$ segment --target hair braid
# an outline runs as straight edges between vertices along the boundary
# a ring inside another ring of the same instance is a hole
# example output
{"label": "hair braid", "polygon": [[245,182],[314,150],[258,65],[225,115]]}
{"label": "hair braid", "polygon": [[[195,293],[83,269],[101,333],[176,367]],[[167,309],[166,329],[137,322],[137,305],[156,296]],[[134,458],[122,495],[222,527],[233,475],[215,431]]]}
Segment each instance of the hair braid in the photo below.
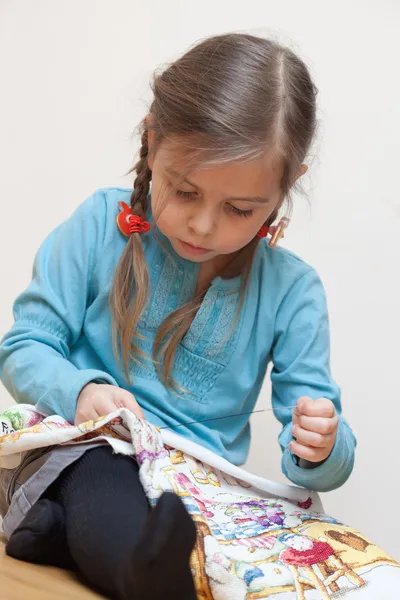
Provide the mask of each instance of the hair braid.
{"label": "hair braid", "polygon": [[152,173],[148,165],[148,155],[149,151],[148,142],[148,130],[146,122],[142,123],[143,130],[141,138],[141,146],[139,155],[139,159],[133,169],[136,173],[136,177],[134,181],[133,191],[131,195],[130,203],[133,212],[139,216],[145,217],[147,210],[147,200],[149,192]]}
{"label": "hair braid", "polygon": [[[137,325],[147,305],[149,292],[149,277],[142,244],[141,234],[133,233],[129,239],[117,267],[111,294],[111,303],[113,315],[113,342],[117,355],[122,357],[123,366],[126,376],[129,382],[129,363],[131,359],[137,362],[141,358],[149,358],[138,344],[143,337],[137,332]],[[133,213],[143,218],[147,215],[148,196],[152,174],[148,164],[148,131],[145,120],[142,125],[143,129],[139,159],[132,171],[136,171],[136,176],[130,202]]]}

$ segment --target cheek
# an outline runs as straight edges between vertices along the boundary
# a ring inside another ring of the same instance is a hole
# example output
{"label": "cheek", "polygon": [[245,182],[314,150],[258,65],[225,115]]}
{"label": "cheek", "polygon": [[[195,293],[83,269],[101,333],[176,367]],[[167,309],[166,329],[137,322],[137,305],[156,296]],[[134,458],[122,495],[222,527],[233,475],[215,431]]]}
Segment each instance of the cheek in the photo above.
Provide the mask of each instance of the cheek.
{"label": "cheek", "polygon": [[157,225],[161,231],[165,234],[171,235],[175,231],[173,230],[179,229],[181,223],[184,216],[181,208],[173,203],[173,201],[168,201],[162,208],[161,212],[157,219]]}
{"label": "cheek", "polygon": [[249,220],[239,217],[235,217],[233,224],[231,219],[223,224],[219,229],[219,234],[224,245],[231,247],[233,251],[240,249],[245,246],[254,238],[260,228]]}

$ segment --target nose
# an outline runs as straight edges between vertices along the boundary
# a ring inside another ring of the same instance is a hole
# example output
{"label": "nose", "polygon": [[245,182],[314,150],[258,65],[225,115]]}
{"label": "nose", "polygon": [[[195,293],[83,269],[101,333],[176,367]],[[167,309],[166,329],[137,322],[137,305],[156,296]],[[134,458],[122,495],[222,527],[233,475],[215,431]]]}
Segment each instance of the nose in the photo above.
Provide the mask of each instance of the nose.
{"label": "nose", "polygon": [[188,226],[195,234],[199,236],[204,237],[211,234],[215,227],[215,216],[212,211],[207,209],[203,207],[198,209],[190,215],[190,217],[188,220]]}

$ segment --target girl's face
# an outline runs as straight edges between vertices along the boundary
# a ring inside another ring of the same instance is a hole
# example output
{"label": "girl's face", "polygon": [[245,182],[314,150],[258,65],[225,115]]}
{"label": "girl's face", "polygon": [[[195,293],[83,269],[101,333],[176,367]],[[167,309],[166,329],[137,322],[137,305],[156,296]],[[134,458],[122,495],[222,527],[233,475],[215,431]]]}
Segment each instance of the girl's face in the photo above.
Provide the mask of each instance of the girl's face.
{"label": "girl's face", "polygon": [[[280,182],[282,174],[280,168],[266,164],[265,158],[248,162],[226,164],[192,172],[181,181],[181,176],[187,171],[184,160],[178,160],[166,141],[162,141],[150,163],[152,174],[152,205],[159,229],[169,240],[177,253],[184,258],[197,263],[205,263],[219,256],[234,254],[244,247],[254,238],[261,227],[281,202]],[[179,182],[177,190],[172,189]]]}

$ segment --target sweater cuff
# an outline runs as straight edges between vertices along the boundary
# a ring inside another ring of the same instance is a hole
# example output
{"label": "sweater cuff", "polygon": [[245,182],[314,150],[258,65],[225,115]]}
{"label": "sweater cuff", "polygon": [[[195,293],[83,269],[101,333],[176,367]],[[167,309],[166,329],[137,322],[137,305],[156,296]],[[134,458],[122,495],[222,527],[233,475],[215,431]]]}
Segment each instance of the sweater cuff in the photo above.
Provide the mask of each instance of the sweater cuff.
{"label": "sweater cuff", "polygon": [[74,424],[77,400],[82,389],[89,383],[102,383],[112,385],[119,387],[114,378],[102,371],[91,369],[89,370],[79,370],[76,377],[72,383],[64,388],[64,401],[62,404],[57,401],[55,403],[50,392],[46,393],[39,401],[36,405],[37,410],[41,413],[47,415],[59,415],[66,419],[69,423]]}
{"label": "sweater cuff", "polygon": [[282,469],[287,478],[297,485],[314,491],[323,492],[330,491],[339,487],[345,483],[352,471],[354,464],[354,457],[355,439],[351,430],[343,418],[339,416],[339,422],[336,440],[333,450],[326,460],[313,468],[303,468],[297,464],[297,460],[287,445],[293,440],[291,423],[285,435],[287,438],[282,459]]}

